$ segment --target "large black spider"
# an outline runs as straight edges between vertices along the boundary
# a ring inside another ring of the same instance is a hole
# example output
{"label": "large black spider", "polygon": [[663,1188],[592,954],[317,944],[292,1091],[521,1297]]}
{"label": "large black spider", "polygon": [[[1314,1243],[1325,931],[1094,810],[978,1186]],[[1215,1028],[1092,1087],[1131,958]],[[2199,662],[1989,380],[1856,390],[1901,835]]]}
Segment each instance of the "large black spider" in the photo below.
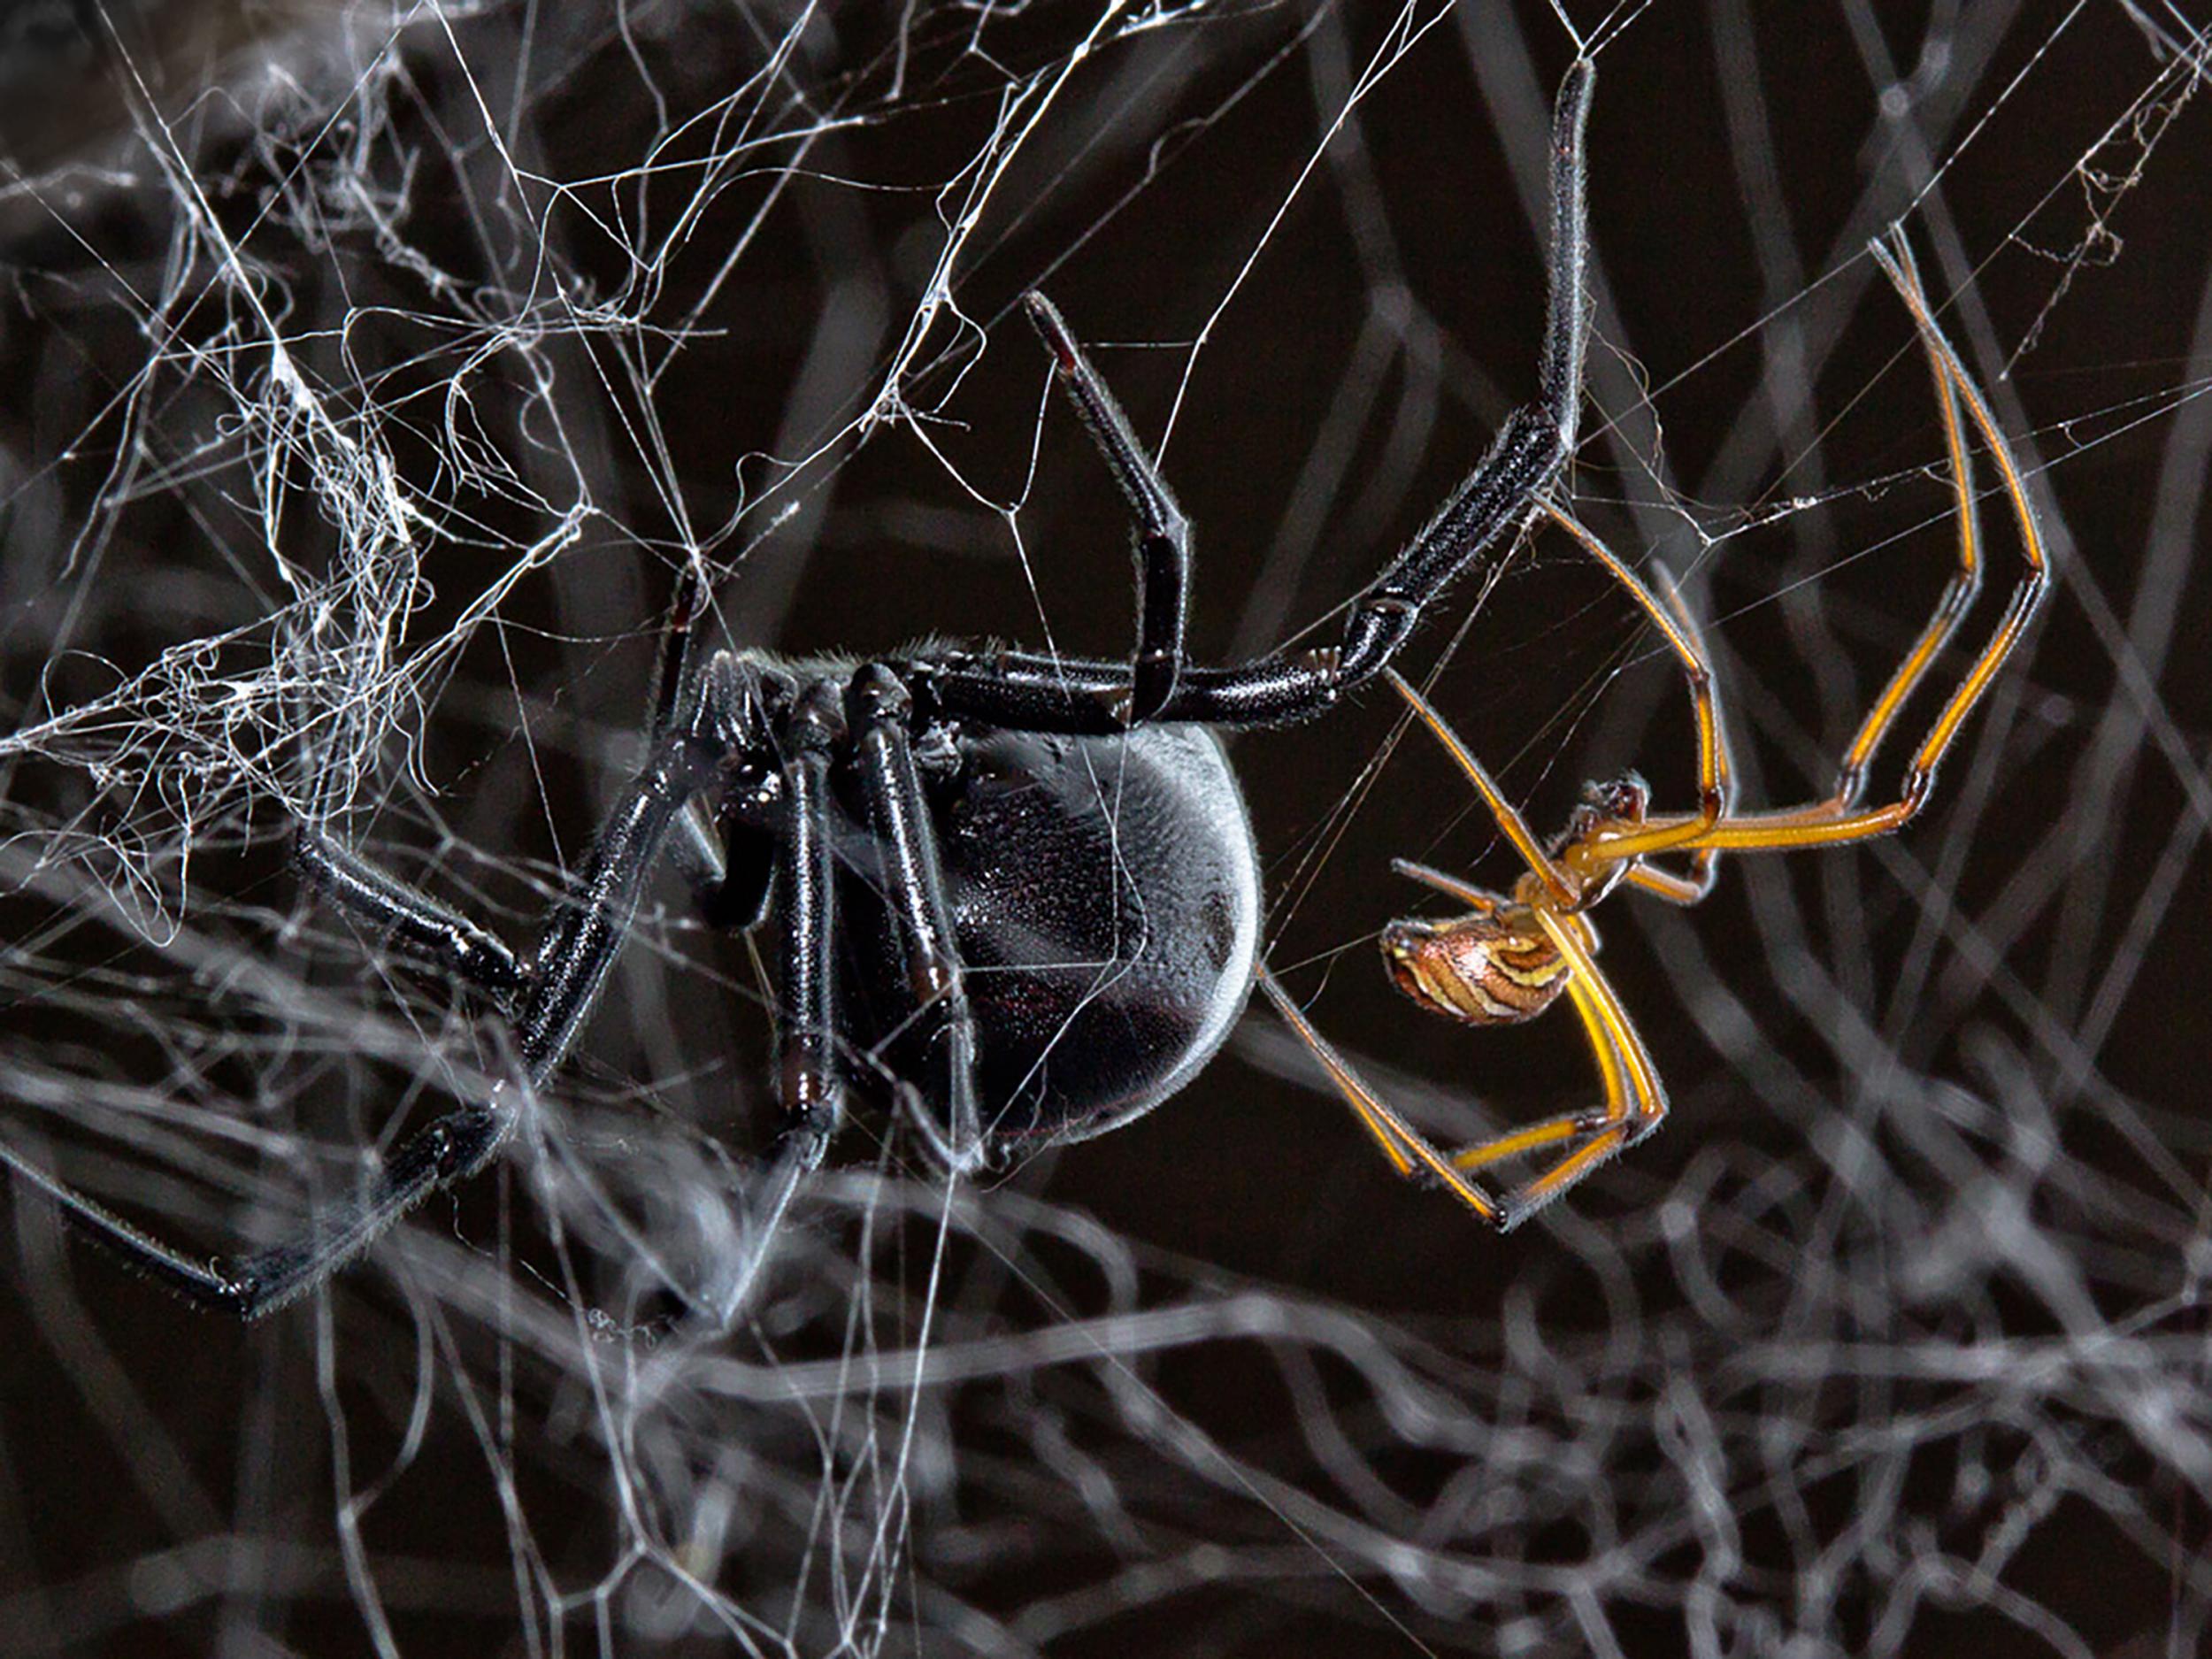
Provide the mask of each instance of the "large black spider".
{"label": "large black spider", "polygon": [[[956,1175],[1016,1145],[1094,1135],[1128,1122],[1179,1089],[1215,1052],[1244,1005],[1254,979],[1260,906],[1256,857],[1242,796],[1212,727],[1283,725],[1313,718],[1385,670],[1431,603],[1462,571],[1541,512],[1574,448],[1587,324],[1583,140],[1594,72],[1586,59],[1571,68],[1557,96],[1551,139],[1549,303],[1536,401],[1512,412],[1486,455],[1409,546],[1351,603],[1339,645],[1210,669],[1185,661],[1189,528],[1164,480],[1054,306],[1033,293],[1025,301],[1069,394],[1136,517],[1137,646],[1130,662],[1086,661],[1019,650],[938,648],[864,664],[718,653],[687,666],[692,607],[680,603],[669,680],[645,764],[602,826],[582,872],[525,958],[472,920],[379,869],[311,824],[298,833],[297,868],[319,896],[488,995],[508,1012],[520,1076],[403,1141],[349,1201],[325,1210],[296,1239],[227,1263],[191,1259],[0,1147],[4,1160],[130,1264],[198,1303],[254,1318],[314,1286],[430,1194],[481,1171],[515,1130],[521,1097],[560,1065],[623,943],[644,883],[673,831],[701,868],[704,913],[728,926],[773,918],[780,945],[777,1094],[785,1121],[752,1215],[764,1240],[842,1121],[849,1055],[877,1048],[901,1077],[926,1145]],[[713,1298],[726,1317],[758,1263]]]}

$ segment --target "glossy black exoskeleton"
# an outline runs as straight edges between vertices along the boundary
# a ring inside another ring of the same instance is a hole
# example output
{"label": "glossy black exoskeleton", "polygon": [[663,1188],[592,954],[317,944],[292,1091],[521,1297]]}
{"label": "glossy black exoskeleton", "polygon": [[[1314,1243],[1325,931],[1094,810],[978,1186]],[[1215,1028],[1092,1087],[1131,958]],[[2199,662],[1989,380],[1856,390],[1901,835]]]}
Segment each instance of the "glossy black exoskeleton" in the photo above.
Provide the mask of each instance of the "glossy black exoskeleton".
{"label": "glossy black exoskeleton", "polygon": [[[969,728],[946,737],[941,775],[922,772],[977,1036],[977,1087],[984,1135],[993,1148],[1093,1135],[1121,1125],[1177,1092],[1217,1050],[1248,998],[1261,913],[1256,862],[1246,810],[1219,741],[1202,727],[1148,726],[1116,740]],[[841,800],[841,832],[854,855],[839,861],[848,944],[840,967],[856,1041],[880,1045],[892,1074],[911,1079],[943,1074],[942,1033],[918,1041],[895,907],[884,902],[878,846],[858,801]]]}
{"label": "glossy black exoskeleton", "polygon": [[1258,882],[1247,813],[1212,728],[1293,724],[1318,717],[1383,672],[1447,586],[1544,512],[1574,447],[1587,326],[1582,138],[1594,69],[1582,61],[1562,84],[1552,126],[1550,303],[1535,400],[1509,415],[1487,452],[1408,545],[1348,603],[1335,645],[1277,650],[1233,667],[1193,665],[1185,654],[1190,527],[1166,482],[1055,308],[1034,294],[1025,303],[1070,396],[1136,519],[1137,646],[1121,661],[932,644],[873,664],[818,658],[788,665],[718,651],[695,664],[689,643],[704,592],[687,580],[645,764],[617,802],[526,957],[476,922],[369,863],[313,822],[301,826],[296,863],[319,895],[491,998],[506,1014],[519,1076],[405,1138],[292,1242],[212,1265],[157,1241],[1,1145],[0,1159],[53,1197],[71,1221],[180,1294],[252,1318],[297,1295],[353,1256],[426,1194],[481,1170],[514,1131],[521,1094],[546,1082],[565,1057],[626,937],[642,888],[673,835],[722,922],[764,921],[773,934],[780,1140],[753,1200],[754,1248],[705,1301],[726,1317],[738,1306],[792,1192],[823,1157],[853,1084],[879,1079],[948,1170],[972,1170],[995,1150],[1105,1132],[1174,1094],[1215,1051],[1247,997],[1257,947]]}

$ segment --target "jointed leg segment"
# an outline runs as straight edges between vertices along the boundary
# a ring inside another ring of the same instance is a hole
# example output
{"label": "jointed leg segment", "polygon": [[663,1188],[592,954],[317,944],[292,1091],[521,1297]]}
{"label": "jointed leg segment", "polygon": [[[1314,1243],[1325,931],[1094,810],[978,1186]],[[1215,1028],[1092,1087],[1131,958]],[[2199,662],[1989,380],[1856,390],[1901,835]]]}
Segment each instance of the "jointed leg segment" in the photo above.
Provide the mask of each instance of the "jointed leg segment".
{"label": "jointed leg segment", "polygon": [[[1912,314],[1936,386],[1951,470],[1959,540],[1959,563],[1931,619],[1865,718],[1847,750],[1831,796],[1802,806],[1724,817],[1681,845],[1696,852],[1779,851],[1844,843],[1892,833],[1916,815],[1930,795],[1938,767],[1964,724],[2026,631],[2047,589],[2048,566],[2024,480],[1985,401],[1935,321],[1902,231],[1893,229],[1887,243],[1877,242],[1869,250]],[[2014,520],[2026,568],[1992,635],[1947,700],[1909,762],[1899,796],[1870,810],[1858,806],[1868,766],[1979,590],[1982,565],[1976,487],[1960,417],[1961,407],[1983,441]],[[1670,828],[1682,820],[1653,820],[1654,828]]]}
{"label": "jointed leg segment", "polygon": [[[397,939],[490,993],[512,995],[511,1033],[519,1075],[480,1101],[453,1110],[401,1142],[353,1193],[327,1204],[295,1239],[227,1263],[199,1261],[165,1245],[0,1145],[0,1160],[50,1196],[69,1221],[142,1271],[197,1303],[252,1319],[282,1306],[343,1265],[432,1193],[463,1181],[484,1168],[514,1132],[524,1092],[542,1083],[565,1058],[619,949],[645,881],[676,814],[712,783],[731,747],[751,741],[747,686],[731,658],[718,657],[673,710],[642,770],[603,825],[570,898],[558,904],[526,966],[487,932],[314,831],[303,835],[298,856],[314,887],[365,924],[388,929]],[[803,1064],[806,1082],[795,1087],[809,1128],[822,1144],[834,1127],[839,1095]],[[787,787],[806,771],[804,744],[786,770]]]}
{"label": "jointed leg segment", "polygon": [[1187,526],[1156,468],[1053,307],[1033,297],[1029,312],[1057,358],[1064,383],[1139,519],[1140,643],[1134,664],[1071,659],[1040,652],[945,653],[900,665],[925,710],[1028,731],[1110,734],[1141,719],[1239,726],[1282,725],[1315,718],[1386,668],[1431,603],[1486,551],[1510,542],[1540,509],[1566,466],[1575,443],[1588,325],[1584,135],[1595,69],[1586,60],[1571,68],[1555,102],[1551,135],[1549,307],[1536,399],[1510,414],[1487,452],[1409,545],[1351,601],[1340,642],[1329,649],[1274,653],[1236,667],[1194,667],[1183,659],[1182,622],[1188,567]]}

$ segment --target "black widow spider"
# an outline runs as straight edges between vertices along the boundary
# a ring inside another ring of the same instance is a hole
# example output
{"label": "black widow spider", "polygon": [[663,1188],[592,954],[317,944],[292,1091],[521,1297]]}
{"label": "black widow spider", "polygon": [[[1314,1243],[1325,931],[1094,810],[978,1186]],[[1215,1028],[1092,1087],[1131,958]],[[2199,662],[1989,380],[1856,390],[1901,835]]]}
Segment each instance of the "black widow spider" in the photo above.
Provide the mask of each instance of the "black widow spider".
{"label": "black widow spider", "polygon": [[523,958],[481,926],[373,865],[311,823],[298,833],[296,865],[321,898],[489,997],[508,1014],[519,1077],[421,1128],[293,1240],[226,1263],[193,1260],[1,1148],[4,1160],[127,1263],[199,1304],[253,1318],[280,1306],[342,1266],[428,1194],[481,1171],[515,1131],[521,1099],[560,1065],[624,941],[645,881],[672,833],[703,868],[701,898],[710,919],[742,928],[773,916],[779,940],[777,1095],[785,1122],[752,1212],[752,1238],[736,1277],[705,1299],[726,1319],[740,1304],[776,1222],[841,1125],[851,1054],[877,1050],[891,1066],[932,1155],[958,1175],[1018,1145],[1092,1136],[1125,1123],[1182,1087],[1225,1040],[1254,983],[1260,905],[1256,856],[1241,795],[1212,727],[1284,725],[1313,718],[1382,672],[1453,579],[1540,513],[1574,449],[1587,326],[1583,142],[1594,67],[1583,59],[1563,79],[1551,128],[1549,302],[1536,401],[1512,412],[1483,458],[1408,547],[1351,603],[1340,644],[1210,669],[1184,660],[1190,530],[1168,487],[1055,307],[1034,293],[1025,302],[1069,395],[1136,517],[1137,646],[1127,664],[1008,649],[927,648],[883,661],[777,660],[718,650],[695,668],[685,648],[696,606],[679,603],[666,688],[646,763],[601,827],[572,895],[555,903],[534,952]]}

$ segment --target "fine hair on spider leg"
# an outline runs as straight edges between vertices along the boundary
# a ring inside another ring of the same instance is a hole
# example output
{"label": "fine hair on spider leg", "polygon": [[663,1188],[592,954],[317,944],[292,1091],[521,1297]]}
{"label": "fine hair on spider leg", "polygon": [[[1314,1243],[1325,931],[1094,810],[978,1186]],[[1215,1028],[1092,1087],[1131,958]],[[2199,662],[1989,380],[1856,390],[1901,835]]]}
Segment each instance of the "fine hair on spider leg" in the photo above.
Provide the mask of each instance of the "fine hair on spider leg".
{"label": "fine hair on spider leg", "polygon": [[1185,654],[1191,529],[1169,485],[1056,306],[1034,293],[1025,303],[1064,391],[1132,513],[1138,593],[1132,653],[1110,661],[931,641],[874,661],[830,656],[787,660],[703,648],[696,631],[708,595],[695,572],[682,578],[666,629],[643,766],[622,790],[526,953],[350,848],[321,813],[297,826],[295,864],[305,889],[363,928],[481,995],[505,1018],[510,1078],[365,1161],[354,1189],[311,1214],[290,1241],[212,1263],[161,1241],[4,1146],[0,1158],[55,1202],[68,1222],[137,1270],[196,1303],[252,1319],[313,1288],[426,1198],[483,1170],[514,1137],[522,1104],[562,1066],[620,953],[664,850],[683,866],[708,926],[769,933],[776,976],[774,1095],[783,1125],[754,1188],[740,1258],[710,1284],[673,1288],[724,1323],[741,1310],[779,1221],[844,1122],[848,1097],[885,1074],[931,1160],[956,1179],[1014,1149],[1109,1132],[1174,1094],[1212,1057],[1243,1008],[1256,978],[1261,887],[1248,814],[1215,729],[1310,721],[1382,674],[1448,587],[1544,513],[1574,447],[1588,329],[1584,143],[1595,69],[1583,59],[1562,81],[1550,129],[1548,305],[1533,400],[1508,415],[1489,449],[1412,540],[1351,600],[1334,647],[1276,649],[1230,667],[1191,664]]}
{"label": "fine hair on spider leg", "polygon": [[[1596,960],[1597,939],[1586,913],[1623,883],[1680,906],[1698,903],[1711,889],[1720,854],[1788,851],[1859,841],[1895,832],[1926,804],[1940,761],[2030,625],[2047,588],[2048,567],[2024,480],[1986,402],[1935,319],[1901,228],[1869,248],[1910,314],[1933,382],[1947,449],[1958,540],[1956,566],[1932,613],[1847,744],[1829,795],[1793,808],[1737,811],[1720,702],[1693,615],[1663,572],[1653,588],[1560,504],[1545,510],[1630,595],[1676,657],[1689,688],[1698,739],[1699,808],[1691,813],[1651,813],[1648,787],[1634,775],[1591,787],[1563,832],[1547,845],[1537,838],[1479,760],[1418,690],[1392,669],[1389,680],[1461,770],[1526,868],[1508,892],[1494,892],[1406,860],[1394,867],[1466,906],[1464,914],[1441,922],[1398,920],[1383,929],[1379,941],[1394,984],[1426,1010],[1476,1026],[1532,1020],[1564,995],[1580,1018],[1601,1079],[1601,1101],[1450,1153],[1440,1151],[1364,1082],[1263,965],[1261,988],[1314,1055],[1398,1172],[1440,1183],[1500,1231],[1509,1230],[1660,1125],[1669,1108],[1664,1086],[1628,1012]],[[1984,567],[1969,426],[1980,439],[2017,528],[2025,569],[1995,627],[1910,756],[1897,798],[1872,807],[1862,804],[1870,764],[1978,594]],[[1478,1178],[1499,1163],[1548,1153],[1550,1163],[1501,1193]],[[1648,863],[1660,854],[1685,856],[1680,870]]]}

